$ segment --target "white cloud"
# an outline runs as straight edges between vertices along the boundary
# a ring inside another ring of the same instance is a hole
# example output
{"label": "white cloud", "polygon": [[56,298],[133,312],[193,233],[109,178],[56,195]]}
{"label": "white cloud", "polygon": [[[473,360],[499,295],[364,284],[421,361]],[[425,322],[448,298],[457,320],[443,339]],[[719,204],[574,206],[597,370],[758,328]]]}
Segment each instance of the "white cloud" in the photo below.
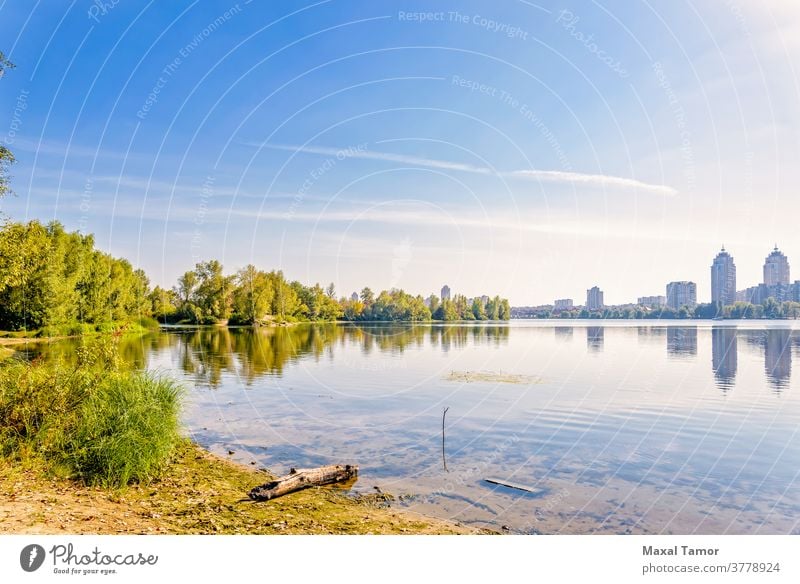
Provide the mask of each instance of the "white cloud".
{"label": "white cloud", "polygon": [[673,196],[677,194],[677,190],[671,187],[646,183],[637,180],[607,175],[587,174],[559,171],[537,170],[522,170],[511,172],[510,176],[527,179],[547,182],[566,183],[604,188],[612,188],[644,190],[652,193],[667,196]]}
{"label": "white cloud", "polygon": [[356,147],[338,148],[269,144],[247,143],[247,145],[279,150],[343,158],[354,158],[396,162],[415,166],[484,174],[495,174],[490,169],[466,164],[388,153],[365,150]]}
{"label": "white cloud", "polygon": [[673,196],[677,194],[677,190],[668,186],[645,183],[634,179],[604,175],[544,170],[520,170],[508,172],[498,172],[489,168],[454,162],[359,149],[354,147],[342,148],[254,143],[247,143],[247,145],[285,151],[341,158],[355,158],[393,162],[424,167],[514,178],[543,181],[563,184],[582,185],[606,189],[634,189],[664,196]]}

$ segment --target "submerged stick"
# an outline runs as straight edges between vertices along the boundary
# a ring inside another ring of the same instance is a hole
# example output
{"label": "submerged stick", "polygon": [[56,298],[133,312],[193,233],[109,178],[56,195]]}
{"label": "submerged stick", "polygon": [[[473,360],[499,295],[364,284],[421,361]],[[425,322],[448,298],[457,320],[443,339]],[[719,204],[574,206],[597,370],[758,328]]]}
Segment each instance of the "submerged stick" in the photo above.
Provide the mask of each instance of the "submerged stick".
{"label": "submerged stick", "polygon": [[443,465],[445,472],[450,472],[447,468],[446,462],[445,447],[445,418],[446,414],[450,407],[445,407],[443,411],[442,424],[442,453]]}
{"label": "submerged stick", "polygon": [[289,474],[249,490],[248,496],[254,501],[266,501],[297,491],[314,486],[330,484],[349,480],[355,478],[358,472],[358,467],[353,465],[331,465],[310,469],[291,469]]}
{"label": "submerged stick", "polygon": [[515,489],[535,494],[539,494],[545,491],[539,488],[532,487],[522,484],[497,478],[492,477],[490,478],[485,478],[484,481],[489,483],[498,485],[513,489]]}

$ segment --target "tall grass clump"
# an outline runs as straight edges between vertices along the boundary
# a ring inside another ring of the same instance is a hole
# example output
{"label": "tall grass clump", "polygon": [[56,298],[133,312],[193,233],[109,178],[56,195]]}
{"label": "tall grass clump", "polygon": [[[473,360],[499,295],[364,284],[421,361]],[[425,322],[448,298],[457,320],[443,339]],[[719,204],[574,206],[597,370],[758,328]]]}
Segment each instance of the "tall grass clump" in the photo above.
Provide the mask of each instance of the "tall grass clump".
{"label": "tall grass clump", "polygon": [[78,349],[77,362],[66,365],[63,360],[52,362],[38,360],[31,363],[9,358],[0,363],[0,455],[46,468],[66,468],[71,475],[88,483],[114,487],[136,482],[146,482],[156,477],[179,440],[180,386],[174,381],[146,372],[125,369],[118,358],[116,340],[104,338]]}
{"label": "tall grass clump", "polygon": [[88,396],[81,405],[78,422],[70,438],[67,449],[69,460],[78,473],[89,481],[105,485],[118,486],[134,482],[147,482],[158,474],[179,438],[178,410],[180,393],[178,387],[172,380],[141,372],[113,375]]}

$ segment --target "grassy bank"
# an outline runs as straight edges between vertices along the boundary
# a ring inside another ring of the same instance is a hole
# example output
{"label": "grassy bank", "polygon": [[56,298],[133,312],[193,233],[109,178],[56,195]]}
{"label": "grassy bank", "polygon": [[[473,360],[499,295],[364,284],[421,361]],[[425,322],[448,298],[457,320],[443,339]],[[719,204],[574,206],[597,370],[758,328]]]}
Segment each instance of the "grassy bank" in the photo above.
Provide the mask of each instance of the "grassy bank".
{"label": "grassy bank", "polygon": [[106,336],[77,350],[77,359],[69,363],[7,360],[0,363],[0,532],[20,533],[468,533],[466,528],[389,509],[390,496],[350,497],[342,490],[328,487],[311,489],[264,503],[250,503],[245,493],[272,478],[266,473],[217,458],[181,437],[179,429],[180,389],[173,381],[142,372],[126,370],[120,363],[115,338]]}
{"label": "grassy bank", "polygon": [[68,363],[7,359],[0,367],[0,456],[12,463],[107,487],[119,487],[134,482],[146,482],[157,476],[179,439],[180,388],[174,381],[145,372],[124,369],[118,356],[116,338],[106,337],[78,348],[75,362]]}

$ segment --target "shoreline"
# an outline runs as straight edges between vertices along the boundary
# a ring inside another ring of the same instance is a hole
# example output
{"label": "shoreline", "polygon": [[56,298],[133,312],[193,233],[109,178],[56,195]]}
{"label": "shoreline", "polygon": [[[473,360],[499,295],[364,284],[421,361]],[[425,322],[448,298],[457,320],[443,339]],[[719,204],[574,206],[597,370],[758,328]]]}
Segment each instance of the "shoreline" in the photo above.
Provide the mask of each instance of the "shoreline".
{"label": "shoreline", "polygon": [[337,486],[314,487],[266,502],[252,502],[247,497],[247,490],[271,479],[271,474],[219,457],[186,438],[176,449],[161,478],[145,485],[132,485],[118,490],[92,487],[71,479],[45,476],[37,468],[22,468],[6,459],[0,467],[0,534],[381,534],[487,534],[495,532],[470,527],[391,506],[392,496],[383,494],[353,496]]}

